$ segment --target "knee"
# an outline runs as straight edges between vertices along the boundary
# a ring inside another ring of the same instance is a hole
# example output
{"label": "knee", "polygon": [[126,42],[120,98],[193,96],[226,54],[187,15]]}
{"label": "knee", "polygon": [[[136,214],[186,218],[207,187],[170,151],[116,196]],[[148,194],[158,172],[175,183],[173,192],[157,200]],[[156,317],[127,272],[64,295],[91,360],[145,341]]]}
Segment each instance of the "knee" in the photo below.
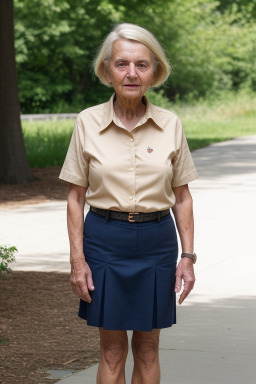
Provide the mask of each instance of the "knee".
{"label": "knee", "polygon": [[125,339],[119,338],[110,338],[112,339],[105,338],[102,344],[102,353],[104,357],[104,360],[108,365],[112,373],[114,373],[119,366],[125,361],[127,355],[128,349],[127,341]]}
{"label": "knee", "polygon": [[158,358],[158,354],[159,344],[158,340],[146,339],[141,340],[140,338],[136,339],[133,339],[132,342],[133,349],[135,360],[136,358],[138,362],[141,362],[146,370],[149,370]]}

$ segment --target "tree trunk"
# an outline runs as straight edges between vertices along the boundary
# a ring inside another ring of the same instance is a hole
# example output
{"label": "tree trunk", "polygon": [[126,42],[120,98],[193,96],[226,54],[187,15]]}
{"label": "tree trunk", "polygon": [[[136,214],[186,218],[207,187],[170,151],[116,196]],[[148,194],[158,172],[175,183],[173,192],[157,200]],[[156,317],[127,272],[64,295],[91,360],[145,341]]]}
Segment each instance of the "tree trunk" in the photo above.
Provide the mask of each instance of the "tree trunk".
{"label": "tree trunk", "polygon": [[0,0],[0,183],[11,184],[23,184],[32,180],[32,178],[26,156],[20,121],[20,108],[19,103],[15,60],[14,37],[13,10],[13,5],[12,0]]}

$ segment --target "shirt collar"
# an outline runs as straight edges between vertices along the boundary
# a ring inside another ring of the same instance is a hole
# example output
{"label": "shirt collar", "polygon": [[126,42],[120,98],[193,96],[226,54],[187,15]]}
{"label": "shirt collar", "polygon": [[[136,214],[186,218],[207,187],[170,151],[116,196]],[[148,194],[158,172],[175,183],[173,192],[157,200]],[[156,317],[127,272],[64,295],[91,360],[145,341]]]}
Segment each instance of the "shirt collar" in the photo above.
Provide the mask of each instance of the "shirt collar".
{"label": "shirt collar", "polygon": [[104,104],[103,113],[101,124],[99,128],[99,132],[103,131],[105,129],[110,125],[113,120],[114,116],[114,109],[113,105],[115,94],[115,92],[110,99],[109,101]]}
{"label": "shirt collar", "polygon": [[[145,114],[142,118],[138,124],[139,125],[145,124],[149,119],[152,119],[157,126],[162,129],[164,129],[162,125],[157,107],[150,103],[146,97],[147,96],[143,96],[143,101],[146,105],[146,110]],[[111,97],[109,101],[105,103],[103,111],[103,115],[101,124],[99,128],[99,132],[100,132],[106,129],[114,120],[115,113],[114,110],[114,105],[113,105],[115,97],[115,92]]]}

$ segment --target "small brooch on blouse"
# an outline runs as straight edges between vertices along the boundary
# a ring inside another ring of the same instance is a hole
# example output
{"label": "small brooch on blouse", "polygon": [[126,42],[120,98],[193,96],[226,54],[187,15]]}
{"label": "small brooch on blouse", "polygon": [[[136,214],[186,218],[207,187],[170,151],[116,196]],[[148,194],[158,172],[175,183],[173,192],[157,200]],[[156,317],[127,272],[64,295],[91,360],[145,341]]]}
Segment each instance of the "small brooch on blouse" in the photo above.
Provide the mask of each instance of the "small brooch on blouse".
{"label": "small brooch on blouse", "polygon": [[147,148],[147,152],[150,153],[154,152],[153,151],[153,147],[152,149],[149,145]]}

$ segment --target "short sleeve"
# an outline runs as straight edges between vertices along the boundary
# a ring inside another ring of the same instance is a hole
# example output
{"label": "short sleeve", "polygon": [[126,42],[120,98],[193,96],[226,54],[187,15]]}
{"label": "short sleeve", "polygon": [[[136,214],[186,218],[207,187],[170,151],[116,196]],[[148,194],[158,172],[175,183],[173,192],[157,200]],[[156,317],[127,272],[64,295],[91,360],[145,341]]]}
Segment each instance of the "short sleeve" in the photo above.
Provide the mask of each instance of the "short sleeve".
{"label": "short sleeve", "polygon": [[85,135],[84,128],[80,124],[77,119],[75,125],[67,153],[59,178],[68,182],[84,187],[88,187],[88,172],[89,162],[84,153]]}
{"label": "short sleeve", "polygon": [[172,187],[176,187],[184,185],[198,178],[198,174],[191,155],[187,142],[183,128],[181,122],[179,121],[177,126],[176,139],[176,154],[173,159],[172,163],[173,167]]}

